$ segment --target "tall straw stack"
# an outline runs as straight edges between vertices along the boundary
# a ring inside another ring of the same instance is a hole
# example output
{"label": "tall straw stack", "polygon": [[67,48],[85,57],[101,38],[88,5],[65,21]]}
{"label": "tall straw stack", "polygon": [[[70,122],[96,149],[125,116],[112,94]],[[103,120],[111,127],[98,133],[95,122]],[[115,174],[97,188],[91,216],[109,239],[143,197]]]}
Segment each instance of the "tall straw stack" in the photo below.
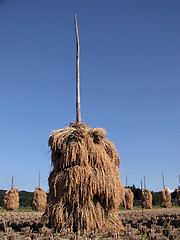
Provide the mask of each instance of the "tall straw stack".
{"label": "tall straw stack", "polygon": [[172,204],[171,203],[171,196],[167,188],[165,189],[163,189],[160,194],[161,206],[166,208],[170,208]]}
{"label": "tall straw stack", "polygon": [[124,206],[126,209],[133,209],[133,203],[134,195],[132,191],[130,190],[132,189],[125,189],[125,193]]}
{"label": "tall straw stack", "polygon": [[19,192],[18,188],[13,188],[11,189],[6,192],[5,193],[3,201],[3,205],[5,209],[10,210],[15,210],[19,208]]}
{"label": "tall straw stack", "polygon": [[145,189],[143,190],[142,191],[142,207],[146,209],[151,209],[152,207],[152,195],[150,191],[146,189]]}
{"label": "tall straw stack", "polygon": [[32,209],[35,210],[40,211],[44,211],[47,203],[47,195],[45,191],[45,190],[40,187],[36,187],[34,192],[33,194]]}
{"label": "tall straw stack", "polygon": [[49,177],[49,198],[44,218],[48,220],[51,227],[63,234],[67,232],[90,233],[95,231],[108,232],[114,229],[118,231],[122,230],[123,228],[121,221],[118,216],[118,210],[119,206],[122,202],[124,193],[124,188],[120,180],[119,173],[117,169],[120,165],[120,160],[113,143],[105,138],[106,131],[101,128],[89,128],[86,124],[74,122],[69,127],[55,131],[54,131],[49,140],[49,145],[51,148],[52,153],[51,158],[53,167],[54,167]]}

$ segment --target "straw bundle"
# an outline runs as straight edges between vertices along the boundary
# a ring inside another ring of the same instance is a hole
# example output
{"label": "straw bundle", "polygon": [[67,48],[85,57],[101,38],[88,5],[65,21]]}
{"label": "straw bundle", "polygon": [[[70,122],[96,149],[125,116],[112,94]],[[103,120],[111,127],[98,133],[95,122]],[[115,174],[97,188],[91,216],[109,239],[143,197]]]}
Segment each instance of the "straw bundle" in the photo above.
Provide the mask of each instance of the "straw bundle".
{"label": "straw bundle", "polygon": [[45,190],[40,187],[36,187],[34,192],[33,194],[32,209],[35,210],[40,211],[44,211],[46,206],[47,200],[47,195],[45,191]]}
{"label": "straw bundle", "polygon": [[177,203],[180,207],[180,189],[178,189],[177,192]]}
{"label": "straw bundle", "polygon": [[132,191],[130,190],[132,189],[125,189],[125,194],[124,203],[124,207],[128,209],[133,209],[133,203],[134,195]]}
{"label": "straw bundle", "polygon": [[5,193],[3,201],[3,205],[5,209],[10,210],[15,210],[19,208],[19,192],[18,188],[13,188],[15,189],[11,189],[6,192]]}
{"label": "straw bundle", "polygon": [[170,208],[171,206],[171,194],[170,196],[169,192],[167,188],[165,190],[164,188],[161,192],[160,196],[161,202],[161,206],[166,208]]}
{"label": "straw bundle", "polygon": [[120,180],[119,173],[116,167],[120,165],[120,160],[113,143],[105,138],[106,131],[101,128],[89,128],[85,124],[74,122],[69,127],[55,131],[50,137],[49,142],[52,152],[52,164],[54,168],[50,174],[49,179],[49,198],[44,218],[48,218],[49,224],[61,233],[72,232],[89,233],[96,230],[103,232],[109,231],[113,228],[119,231],[123,229],[122,224],[118,216],[117,210],[123,199],[124,188]]}
{"label": "straw bundle", "polygon": [[147,209],[151,209],[152,207],[152,195],[150,191],[146,189],[145,189],[143,190],[142,191],[142,207]]}

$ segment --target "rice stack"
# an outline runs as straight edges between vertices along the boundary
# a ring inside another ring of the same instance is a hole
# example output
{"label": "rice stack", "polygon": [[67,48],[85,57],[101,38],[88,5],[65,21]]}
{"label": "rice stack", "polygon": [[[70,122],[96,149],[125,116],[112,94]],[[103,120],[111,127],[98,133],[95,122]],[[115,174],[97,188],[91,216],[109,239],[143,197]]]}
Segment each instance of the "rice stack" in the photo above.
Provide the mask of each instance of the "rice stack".
{"label": "rice stack", "polygon": [[74,122],[69,127],[62,129],[53,132],[49,139],[49,145],[51,148],[52,153],[51,158],[53,169],[49,177],[49,198],[45,213],[43,217],[47,219],[51,227],[55,228],[55,230],[64,234],[67,232],[90,233],[95,231],[104,232],[108,232],[113,229],[119,231],[123,229],[122,223],[118,216],[118,209],[123,200],[124,192],[124,188],[120,180],[119,173],[117,169],[120,165],[120,160],[114,145],[113,143],[105,138],[106,131],[101,128],[89,128],[86,124]]}

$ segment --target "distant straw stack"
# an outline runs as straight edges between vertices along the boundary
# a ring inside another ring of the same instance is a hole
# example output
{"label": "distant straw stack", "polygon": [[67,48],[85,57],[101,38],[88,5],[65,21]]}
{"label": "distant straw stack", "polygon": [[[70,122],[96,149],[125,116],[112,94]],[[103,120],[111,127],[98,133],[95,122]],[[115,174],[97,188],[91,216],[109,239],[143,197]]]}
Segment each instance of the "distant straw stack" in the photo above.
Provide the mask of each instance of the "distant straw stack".
{"label": "distant straw stack", "polygon": [[33,194],[32,209],[35,210],[40,211],[44,211],[46,206],[47,200],[47,195],[45,191],[45,190],[40,187],[36,187],[34,192]]}
{"label": "distant straw stack", "polygon": [[125,193],[124,206],[126,209],[133,209],[133,203],[134,195],[132,191],[130,190],[132,189],[125,189]]}
{"label": "distant straw stack", "polygon": [[74,122],[69,127],[55,131],[50,137],[49,142],[52,152],[52,163],[54,168],[50,174],[49,179],[49,198],[44,218],[48,219],[50,226],[54,228],[58,231],[65,234],[67,231],[72,232],[77,232],[82,234],[96,231],[103,232],[108,232],[113,229],[119,231],[123,229],[122,223],[118,216],[118,210],[119,206],[122,202],[124,193],[124,188],[120,180],[119,173],[116,167],[120,165],[120,160],[113,143],[105,138],[106,130],[99,128],[89,128],[86,124]]}
{"label": "distant straw stack", "polygon": [[3,201],[3,205],[6,210],[15,210],[19,208],[19,192],[18,188],[13,188],[11,189],[6,192],[5,193]]}
{"label": "distant straw stack", "polygon": [[166,208],[170,208],[172,204],[171,203],[171,196],[167,188],[165,189],[163,189],[160,194],[161,204],[161,206]]}
{"label": "distant straw stack", "polygon": [[146,189],[145,189],[143,190],[142,191],[142,207],[146,209],[151,209],[152,207],[152,195],[150,191]]}

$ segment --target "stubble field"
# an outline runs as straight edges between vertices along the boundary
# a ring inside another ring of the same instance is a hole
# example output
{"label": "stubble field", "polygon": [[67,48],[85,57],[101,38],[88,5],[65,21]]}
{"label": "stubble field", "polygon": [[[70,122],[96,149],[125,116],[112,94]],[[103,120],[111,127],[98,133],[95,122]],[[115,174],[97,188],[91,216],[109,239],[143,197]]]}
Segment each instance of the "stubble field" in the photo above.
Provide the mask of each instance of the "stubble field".
{"label": "stubble field", "polygon": [[57,233],[53,233],[51,229],[45,226],[43,226],[41,222],[42,212],[14,212],[4,211],[0,212],[0,239],[5,240],[10,240],[17,239],[19,240],[24,239],[28,240],[32,239],[41,240],[45,239],[49,240],[56,239],[86,239],[90,238],[95,240],[96,239],[150,239],[180,239],[180,207],[176,208],[166,209],[138,210],[123,210],[119,211],[119,215],[122,221],[125,228],[122,233],[117,233],[114,231],[108,234],[100,235],[96,233],[89,236],[83,236],[71,235],[67,233],[67,236],[62,236]]}

